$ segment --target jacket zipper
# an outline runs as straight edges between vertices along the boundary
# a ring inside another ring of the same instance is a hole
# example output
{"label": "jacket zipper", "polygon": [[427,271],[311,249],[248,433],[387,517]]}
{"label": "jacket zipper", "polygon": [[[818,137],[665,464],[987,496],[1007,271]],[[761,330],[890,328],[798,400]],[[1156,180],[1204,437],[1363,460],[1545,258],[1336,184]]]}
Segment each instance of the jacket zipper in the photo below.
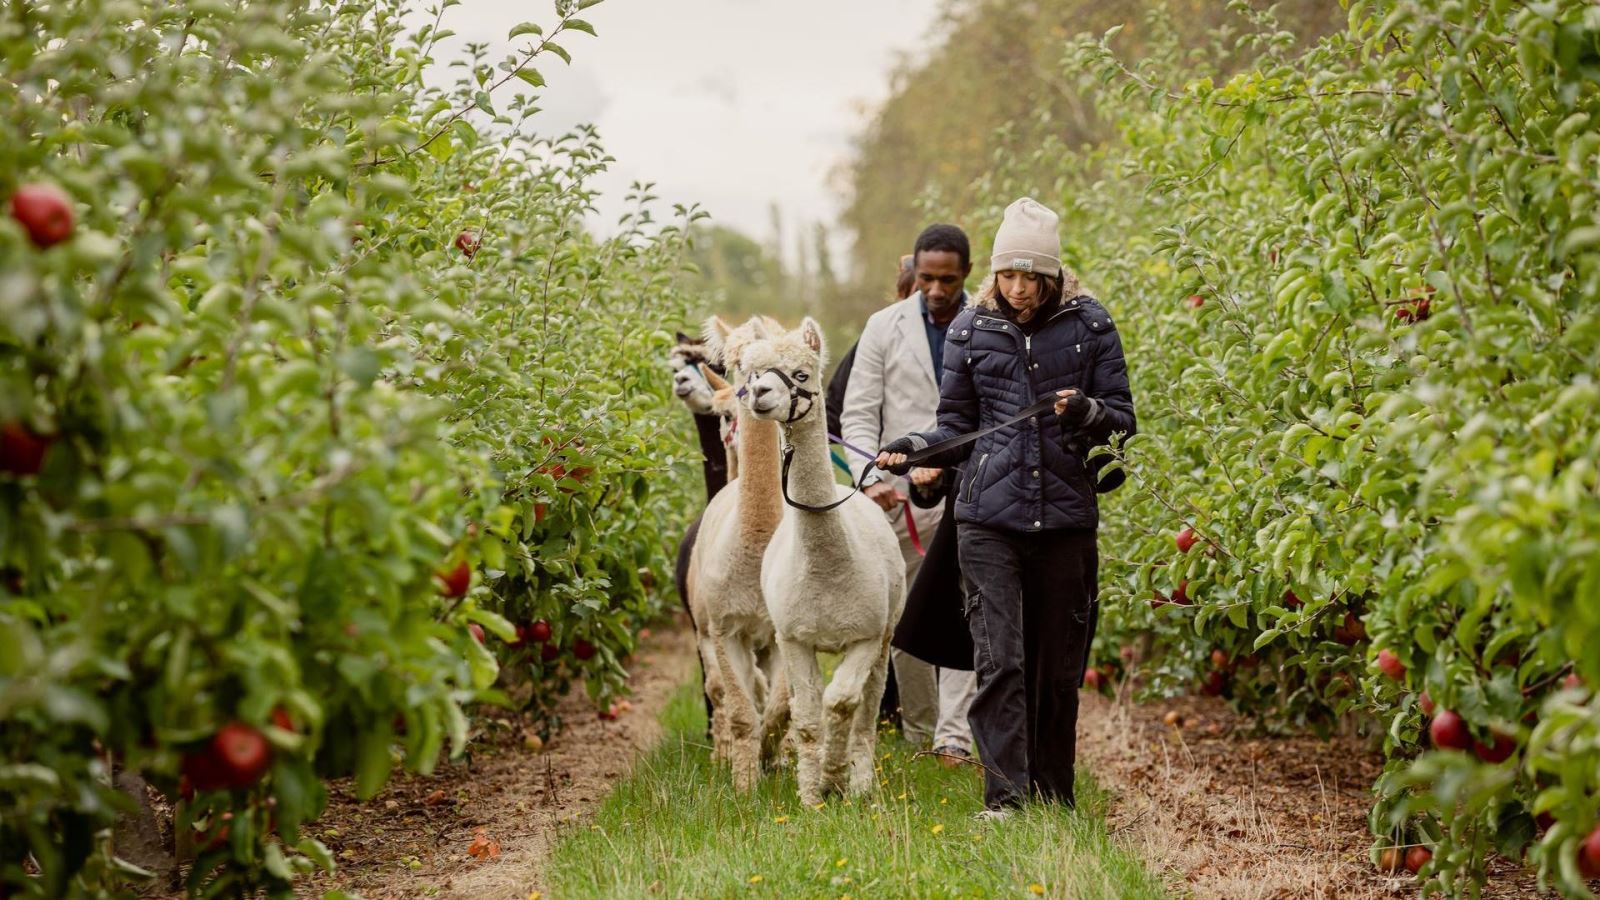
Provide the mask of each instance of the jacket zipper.
{"label": "jacket zipper", "polygon": [[990,454],[986,452],[980,459],[979,465],[976,468],[973,478],[969,481],[966,502],[971,503],[975,496],[976,489]]}

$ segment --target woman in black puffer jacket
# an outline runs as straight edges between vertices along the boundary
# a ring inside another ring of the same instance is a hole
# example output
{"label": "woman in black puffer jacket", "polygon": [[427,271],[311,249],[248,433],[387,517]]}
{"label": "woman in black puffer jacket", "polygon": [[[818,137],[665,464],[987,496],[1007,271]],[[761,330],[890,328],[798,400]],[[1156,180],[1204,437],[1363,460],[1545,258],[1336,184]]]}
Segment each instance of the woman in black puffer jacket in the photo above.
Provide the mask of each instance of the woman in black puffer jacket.
{"label": "woman in black puffer jacket", "polygon": [[992,272],[974,307],[959,314],[948,331],[937,429],[889,442],[877,460],[881,468],[902,469],[908,453],[1009,420],[1040,399],[1055,396],[1054,415],[1044,413],[917,464],[934,467],[962,465],[955,506],[968,626],[974,642],[979,687],[969,715],[986,771],[984,818],[1001,819],[1029,796],[1072,805],[1078,697],[1096,613],[1098,511],[1095,474],[1086,453],[1117,434],[1133,435],[1136,422],[1121,343],[1108,314],[1061,266],[1056,214],[1025,197],[1009,206],[995,241]]}

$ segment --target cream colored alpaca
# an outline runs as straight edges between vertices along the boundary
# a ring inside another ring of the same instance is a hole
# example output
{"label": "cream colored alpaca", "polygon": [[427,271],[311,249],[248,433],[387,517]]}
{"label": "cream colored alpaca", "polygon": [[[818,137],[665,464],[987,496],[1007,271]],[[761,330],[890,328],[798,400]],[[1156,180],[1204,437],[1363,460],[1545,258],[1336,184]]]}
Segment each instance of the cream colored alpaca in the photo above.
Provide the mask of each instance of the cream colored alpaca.
{"label": "cream colored alpaca", "polygon": [[[703,658],[714,663],[706,685],[714,706],[712,729],[715,755],[730,762],[737,789],[751,790],[759,775],[762,756],[775,754],[787,717],[787,698],[781,675],[768,679],[774,665],[773,629],[761,591],[760,576],[764,550],[783,515],[779,483],[779,430],[774,423],[757,419],[738,404],[740,476],[708,503],[691,557],[686,582]],[[741,352],[751,341],[765,336],[772,322],[754,319],[735,330],[715,317],[707,324],[708,339],[731,374],[739,370]]]}
{"label": "cream colored alpaca", "polygon": [[706,382],[713,392],[711,396],[709,410],[721,418],[720,431],[725,450],[726,466],[726,476],[731,481],[739,476],[737,439],[737,400],[735,390],[725,380],[709,367],[704,367],[702,371]]}
{"label": "cream colored alpaca", "polygon": [[[817,512],[788,507],[765,552],[760,580],[788,677],[800,797],[805,804],[818,804],[829,790],[860,796],[873,788],[876,719],[886,677],[890,636],[905,603],[905,570],[896,534],[877,505],[858,493],[833,510]],[[835,482],[828,449],[822,387],[825,352],[820,326],[808,317],[797,330],[745,346],[741,360],[747,392],[743,401],[759,419],[781,424],[794,454],[788,478],[789,496],[796,502],[816,507],[832,504],[849,491]],[[817,652],[842,652],[843,657],[824,691]]]}

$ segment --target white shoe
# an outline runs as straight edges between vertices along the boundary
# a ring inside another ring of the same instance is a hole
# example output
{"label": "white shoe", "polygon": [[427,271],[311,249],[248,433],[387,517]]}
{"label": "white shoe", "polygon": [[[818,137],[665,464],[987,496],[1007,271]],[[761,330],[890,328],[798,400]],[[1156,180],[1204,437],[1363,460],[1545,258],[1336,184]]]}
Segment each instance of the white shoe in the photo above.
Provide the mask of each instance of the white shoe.
{"label": "white shoe", "polygon": [[975,815],[974,819],[981,823],[988,823],[1004,821],[1010,818],[1015,814],[1016,810],[1010,807],[1001,807],[999,808],[986,808]]}

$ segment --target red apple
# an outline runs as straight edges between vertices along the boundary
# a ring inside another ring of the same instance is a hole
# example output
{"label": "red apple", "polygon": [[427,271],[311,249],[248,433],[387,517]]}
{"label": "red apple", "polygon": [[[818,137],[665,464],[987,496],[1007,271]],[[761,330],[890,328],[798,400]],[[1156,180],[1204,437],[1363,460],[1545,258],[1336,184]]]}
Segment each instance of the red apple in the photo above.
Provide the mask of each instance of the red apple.
{"label": "red apple", "polygon": [[1600,878],[1600,825],[1597,825],[1589,834],[1580,846],[1579,857],[1580,870],[1585,878],[1593,879]]}
{"label": "red apple", "polygon": [[288,712],[283,707],[279,706],[274,708],[271,714],[271,720],[273,725],[285,731],[296,732],[293,721]]}
{"label": "red apple", "polygon": [[1413,846],[1405,853],[1405,867],[1411,874],[1418,874],[1432,860],[1432,853],[1428,848],[1421,846]]}
{"label": "red apple", "polygon": [[21,224],[31,240],[37,247],[44,249],[69,239],[74,232],[74,215],[71,198],[59,187],[44,182],[19,186],[11,198],[12,217]]}
{"label": "red apple", "polygon": [[534,505],[535,523],[538,524],[543,522],[547,513],[547,504],[536,502]]}
{"label": "red apple", "polygon": [[233,722],[220,728],[203,750],[188,754],[183,761],[183,772],[197,790],[209,790],[244,788],[255,784],[265,774],[271,763],[271,748],[262,733],[254,727],[242,722]]}
{"label": "red apple", "polygon": [[1347,612],[1342,622],[1334,629],[1333,638],[1336,642],[1346,646],[1352,646],[1367,637],[1364,624],[1357,618],[1353,612]]}
{"label": "red apple", "polygon": [[1214,668],[1220,671],[1225,671],[1233,667],[1228,655],[1222,649],[1214,649],[1211,654],[1211,660]]}
{"label": "red apple", "polygon": [[544,642],[550,639],[552,632],[550,624],[545,620],[541,619],[534,622],[528,626],[528,638],[533,641]]}
{"label": "red apple", "polygon": [[469,229],[464,229],[455,237],[454,246],[469,260],[473,258],[481,245],[481,239],[476,231]]}
{"label": "red apple", "polygon": [[1227,682],[1227,676],[1223,671],[1213,670],[1206,674],[1202,686],[1202,691],[1205,695],[1214,697],[1219,696],[1224,692]]}
{"label": "red apple", "polygon": [[1204,298],[1198,294],[1192,294],[1185,298],[1183,302],[1187,306],[1192,309],[1197,309],[1204,305]]}
{"label": "red apple", "polygon": [[1404,664],[1397,655],[1387,649],[1382,649],[1377,656],[1377,666],[1383,674],[1395,681],[1403,681],[1407,670]]}
{"label": "red apple", "polygon": [[16,477],[36,476],[42,469],[44,459],[54,442],[54,437],[38,435],[21,422],[12,421],[0,426],[0,472]]}
{"label": "red apple", "polygon": [[1465,751],[1472,745],[1472,740],[1465,722],[1460,715],[1450,710],[1441,710],[1429,725],[1429,734],[1433,744],[1437,749]]}
{"label": "red apple", "polygon": [[1286,608],[1291,609],[1299,608],[1302,604],[1301,599],[1290,589],[1286,589],[1283,595],[1283,602]]}
{"label": "red apple", "polygon": [[1136,654],[1135,648],[1130,644],[1125,644],[1119,650],[1119,657],[1125,664],[1133,662]]}
{"label": "red apple", "polygon": [[1536,813],[1534,817],[1537,828],[1542,832],[1547,831],[1556,823],[1555,817],[1548,812]]}
{"label": "red apple", "polygon": [[1196,534],[1192,527],[1186,526],[1178,532],[1174,539],[1177,549],[1182,553],[1187,553],[1196,541]]}
{"label": "red apple", "polygon": [[1427,691],[1423,691],[1419,696],[1419,706],[1424,715],[1433,716],[1435,709],[1435,704]]}
{"label": "red apple", "polygon": [[1083,688],[1091,690],[1098,691],[1102,688],[1103,682],[1103,677],[1101,673],[1098,669],[1090,668],[1085,671],[1083,678]]}
{"label": "red apple", "polygon": [[594,657],[596,650],[595,646],[587,640],[581,638],[574,640],[573,647],[573,656],[580,661],[586,661]]}
{"label": "red apple", "polygon": [[485,645],[486,637],[485,632],[481,625],[475,622],[467,624],[469,632],[476,642],[481,645]]}
{"label": "red apple", "polygon": [[1564,689],[1579,689],[1583,687],[1584,683],[1582,677],[1575,673],[1570,673],[1562,679],[1562,685]]}
{"label": "red apple", "polygon": [[472,569],[468,562],[463,559],[455,566],[449,570],[434,573],[441,583],[441,593],[446,597],[452,599],[463,597],[468,592],[471,583]]}
{"label": "red apple", "polygon": [[1148,602],[1152,608],[1158,608],[1165,605],[1170,602],[1167,597],[1159,589],[1155,589],[1150,600]]}
{"label": "red apple", "polygon": [[1380,871],[1388,873],[1397,873],[1403,867],[1404,853],[1399,847],[1387,847],[1379,851],[1378,858],[1378,867]]}
{"label": "red apple", "polygon": [[1171,602],[1178,605],[1190,605],[1191,600],[1188,596],[1187,591],[1188,582],[1187,579],[1183,579],[1171,596]]}
{"label": "red apple", "polygon": [[559,657],[559,649],[554,643],[545,643],[541,648],[540,657],[542,662],[548,663],[553,662]]}
{"label": "red apple", "polygon": [[1491,744],[1485,744],[1477,740],[1473,740],[1472,745],[1476,756],[1482,761],[1493,764],[1497,764],[1509,758],[1515,753],[1516,745],[1514,737],[1496,729],[1490,729]]}

